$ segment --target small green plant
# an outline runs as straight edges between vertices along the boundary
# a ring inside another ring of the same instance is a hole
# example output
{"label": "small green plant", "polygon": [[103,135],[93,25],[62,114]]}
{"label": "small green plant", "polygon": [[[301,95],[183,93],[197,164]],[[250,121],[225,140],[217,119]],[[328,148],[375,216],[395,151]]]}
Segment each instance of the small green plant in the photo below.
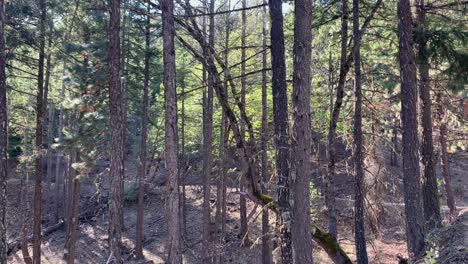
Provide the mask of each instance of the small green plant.
{"label": "small green plant", "polygon": [[439,255],[439,251],[438,248],[434,248],[431,247],[426,251],[426,255],[424,259],[424,263],[427,264],[438,264],[438,263],[437,259]]}
{"label": "small green plant", "polygon": [[431,234],[429,235],[428,235],[426,240],[428,248],[427,247],[426,253],[424,259],[424,264],[438,264],[439,252],[439,239],[436,235]]}
{"label": "small green plant", "polygon": [[439,178],[437,178],[437,189],[438,193],[437,196],[439,199],[442,198],[442,191],[441,191],[443,187],[444,183],[443,184],[443,179]]}

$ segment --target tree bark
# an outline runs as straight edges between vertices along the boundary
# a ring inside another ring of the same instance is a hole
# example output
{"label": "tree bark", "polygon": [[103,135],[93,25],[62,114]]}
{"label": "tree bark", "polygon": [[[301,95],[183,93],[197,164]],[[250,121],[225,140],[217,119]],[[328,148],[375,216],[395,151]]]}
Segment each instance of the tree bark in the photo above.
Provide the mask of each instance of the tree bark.
{"label": "tree bark", "polygon": [[[61,171],[60,171],[62,159],[61,156],[62,152],[58,150],[57,155],[56,163],[55,180],[55,186],[54,195],[55,205],[54,218],[54,222],[58,222],[60,218],[60,208],[62,204],[60,197],[60,175]],[[59,121],[57,131],[58,141],[61,145],[62,142],[62,138],[63,120],[64,110],[61,104],[59,114]],[[62,76],[61,86],[60,97],[63,101],[65,98],[65,85],[64,80],[65,76],[66,64],[64,61],[63,65]],[[64,183],[64,179],[62,177],[62,183]]]}
{"label": "tree bark", "polygon": [[[224,263],[225,251],[225,243],[226,221],[227,216],[226,205],[226,197],[227,193],[226,184],[227,166],[226,162],[229,133],[228,120],[224,111],[223,110],[221,116],[220,137],[219,146],[221,174],[217,194],[217,199],[218,203],[217,206],[216,221],[220,226],[219,242],[218,263],[220,264]],[[230,13],[225,13],[225,35],[224,44],[225,48],[223,56],[224,62],[225,65],[229,65],[229,54],[230,24]],[[222,88],[227,95],[228,77],[227,71],[224,74],[223,88]],[[230,6],[230,0],[224,0],[225,7],[229,10]]]}
{"label": "tree bark", "polygon": [[124,159],[123,146],[124,142],[122,129],[124,129],[122,107],[122,94],[120,70],[121,65],[120,32],[120,0],[111,0],[109,8],[110,13],[109,32],[109,51],[110,73],[109,83],[110,87],[109,92],[111,141],[110,152],[110,175],[111,187],[109,199],[109,248],[113,263],[118,264],[122,263],[121,254],[122,220],[123,215],[122,208],[122,190],[124,170]]}
{"label": "tree bark", "polygon": [[281,235],[281,260],[284,264],[293,262],[292,244],[291,235],[291,210],[289,202],[290,198],[289,169],[289,158],[288,127],[288,107],[286,77],[285,54],[283,25],[282,0],[269,0],[270,17],[271,25],[270,35],[271,51],[272,83],[273,105],[273,114],[275,137],[275,148],[276,174],[278,178],[278,184],[277,191],[281,225],[280,229]]}
{"label": "tree bark", "polygon": [[[51,196],[52,176],[51,172],[52,160],[52,151],[51,146],[53,139],[53,117],[54,115],[52,107],[49,107],[49,102],[48,97],[50,86],[51,64],[51,56],[50,51],[52,43],[52,39],[49,35],[48,40],[48,52],[46,58],[44,88],[44,100],[43,104],[44,110],[43,109],[44,119],[44,125],[43,125],[46,129],[46,139],[47,149],[45,154],[47,161],[47,167],[45,179],[44,181],[46,185],[46,190],[44,199],[46,204],[49,203]],[[48,212],[43,212],[46,217]],[[52,29],[50,26],[50,30],[52,33]]]}
{"label": "tree bark", "polygon": [[180,200],[181,208],[181,212],[180,210],[181,218],[181,234],[183,238],[187,232],[187,218],[186,207],[187,209],[186,202],[186,178],[188,169],[187,164],[185,146],[185,79],[185,75],[181,82],[181,94],[182,92],[181,101],[181,116],[180,147],[180,151],[182,159],[179,162],[182,164],[180,166],[181,170],[179,173],[179,182],[182,186],[181,201]]}
{"label": "tree bark", "polygon": [[[8,244],[7,250],[6,254],[10,254],[16,246],[20,246],[22,255],[23,257],[23,261],[27,264],[32,264],[32,259],[29,253],[27,237],[27,228],[30,223],[30,218],[28,217],[30,212],[31,208],[28,195],[29,183],[29,171],[25,168],[25,180],[21,188],[21,210],[22,222],[21,224],[20,237],[15,246],[15,242]],[[25,142],[28,142],[28,134],[25,128],[23,135],[24,135]],[[28,118],[25,119],[28,120]]]}
{"label": "tree bark", "polygon": [[185,81],[181,88],[182,95],[181,102],[181,144],[180,142],[181,150],[181,154],[182,158],[181,163],[182,172],[180,172],[181,178],[180,177],[182,187],[181,202],[181,215],[182,219],[181,228],[181,232],[182,236],[185,236],[187,232],[187,218],[186,207],[187,209],[186,202],[186,182],[187,166],[185,146],[185,93],[184,95],[185,89]]}
{"label": "tree bark", "polygon": [[[267,151],[268,147],[268,135],[267,137],[268,130],[267,87],[267,76],[266,71],[262,71],[262,108],[261,131],[261,156],[262,192],[267,194],[268,188],[268,155]],[[269,216],[268,207],[262,210],[262,264],[271,264],[273,263],[270,245],[270,237]],[[262,57],[262,67],[263,69],[267,68],[267,33],[266,0],[262,0],[265,5],[262,8],[262,46],[263,50]]]}
{"label": "tree bark", "polygon": [[[211,218],[210,198],[211,192],[212,153],[212,134],[213,112],[213,86],[214,82],[213,73],[208,73],[208,80],[207,93],[205,99],[204,106],[203,129],[203,150],[204,154],[203,169],[203,197],[204,195],[203,204],[203,231],[202,254],[203,263],[209,264],[213,262],[213,256],[211,250]],[[214,49],[214,37],[215,33],[214,22],[214,17],[212,14],[209,18],[209,33],[208,38],[210,47]],[[214,0],[210,0],[209,5],[209,12],[214,13]]]}
{"label": "tree bark", "polygon": [[[65,248],[66,250],[64,255],[66,260],[68,253],[68,247],[69,249],[68,243],[70,240],[68,236],[70,234],[69,229],[71,228],[73,208],[73,189],[74,179],[76,178],[77,174],[76,170],[73,168],[73,164],[77,162],[78,158],[78,153],[75,148],[72,148],[69,155],[68,166],[67,184],[66,201],[67,201],[66,208],[67,209],[66,214],[66,219],[65,223],[66,225]],[[72,124],[69,129],[75,133],[76,128]],[[75,114],[72,114],[72,119],[74,123],[78,123],[75,118]]]}
{"label": "tree bark", "polygon": [[8,125],[7,108],[6,85],[6,71],[5,73],[6,64],[5,47],[6,49],[5,36],[5,4],[4,0],[0,0],[0,263],[6,263],[7,261],[6,215],[7,201],[6,191],[7,189],[8,170],[7,161],[7,143]]}
{"label": "tree bark", "polygon": [[36,119],[35,146],[37,154],[35,161],[35,177],[34,200],[34,213],[33,236],[34,236],[33,243],[33,264],[41,264],[41,253],[40,249],[41,245],[41,231],[42,209],[42,179],[43,175],[42,166],[43,131],[44,117],[44,71],[45,49],[45,35],[46,13],[46,7],[45,0],[40,0],[39,3],[40,16],[39,23],[39,57],[38,64],[37,87],[38,89],[36,105]]}
{"label": "tree bark", "polygon": [[393,119],[392,138],[392,143],[393,143],[391,155],[391,165],[394,166],[398,166],[398,157],[397,153],[398,149],[398,136],[399,120],[396,114],[395,115]]}
{"label": "tree bark", "polygon": [[333,238],[337,239],[337,229],[335,193],[334,178],[335,180],[336,146],[336,131],[344,93],[344,87],[347,73],[349,69],[349,64],[347,64],[348,34],[348,0],[341,0],[341,7],[341,50],[339,78],[338,85],[336,89],[336,97],[331,116],[327,140],[327,148],[328,160],[327,167],[328,176],[327,174],[325,199],[328,211],[328,229],[329,233]]}
{"label": "tree bark", "polygon": [[[45,199],[46,203],[50,203],[51,198],[53,197],[52,194],[52,160],[53,155],[52,154],[53,149],[52,151],[51,145],[53,144],[53,128],[54,118],[55,112],[53,107],[52,106],[48,108],[48,115],[48,116],[46,124],[47,130],[47,168],[46,180],[45,181],[47,186],[46,191],[46,195]],[[45,215],[48,215],[47,212],[44,212]]]}
{"label": "tree bark", "polygon": [[220,197],[217,199],[221,202],[220,209],[220,222],[221,228],[219,238],[219,246],[220,250],[219,255],[219,259],[218,263],[221,264],[225,262],[224,257],[225,259],[226,244],[225,239],[226,229],[227,209],[227,205],[226,201],[227,197],[226,178],[227,172],[227,166],[225,160],[227,157],[228,144],[229,132],[228,121],[224,113],[221,120],[220,135],[220,145],[219,147],[222,152],[221,157],[222,159],[221,164],[221,180],[219,185],[220,191]]}
{"label": "tree bark", "polygon": [[[120,77],[121,99],[122,97],[121,103],[122,111],[121,109],[122,119],[122,127],[121,131],[122,135],[122,150],[123,156],[122,171],[123,171],[121,183],[121,194],[123,197],[125,174],[125,160],[127,156],[128,152],[127,146],[128,142],[128,132],[127,134],[128,126],[127,122],[128,106],[127,84],[128,84],[126,69],[127,65],[127,57],[128,49],[126,44],[127,24],[127,14],[128,4],[129,0],[119,0],[122,9],[121,16],[122,22],[119,29],[120,35],[119,41],[121,42],[120,51],[120,67],[119,69],[120,73]],[[122,230],[125,230],[125,225],[123,211],[120,217],[120,225]]]}
{"label": "tree bark", "polygon": [[[146,16],[145,35],[145,47],[144,70],[143,91],[142,114],[142,121],[139,164],[138,183],[138,201],[136,227],[136,240],[135,253],[137,258],[139,259],[143,258],[143,235],[144,213],[144,198],[146,186],[145,178],[146,178],[147,143],[148,131],[148,94],[150,75],[150,40],[151,20],[150,16]],[[148,3],[147,8],[147,12],[150,13],[150,6]]]}
{"label": "tree bark", "polygon": [[72,264],[75,262],[76,252],[76,242],[78,223],[79,221],[78,216],[80,204],[80,174],[73,179],[73,197],[71,211],[71,215],[68,229],[67,240],[68,238],[67,245],[67,264]]}
{"label": "tree bark", "polygon": [[428,231],[441,226],[441,217],[436,174],[435,173],[434,154],[432,126],[432,117],[430,89],[429,72],[429,63],[427,42],[426,21],[426,13],[424,5],[424,0],[416,0],[417,20],[416,36],[417,52],[417,58],[419,69],[419,91],[421,106],[421,123],[423,130],[421,149],[422,160],[423,164],[423,171],[422,188],[425,224]]}
{"label": "tree bark", "polygon": [[440,133],[439,140],[441,155],[441,163],[442,171],[444,182],[444,186],[446,194],[447,205],[450,211],[451,217],[454,217],[456,212],[456,207],[453,193],[451,185],[451,178],[450,169],[447,150],[447,114],[444,105],[443,101],[442,92],[438,92],[437,95],[438,115],[439,123],[439,127]]}
{"label": "tree bark", "polygon": [[[242,106],[245,110],[246,100],[246,79],[245,74],[246,70],[246,66],[245,62],[246,58],[246,34],[247,16],[245,8],[246,8],[246,0],[242,0],[242,7],[241,16],[242,20],[241,39],[241,94],[240,101]],[[245,175],[241,175],[240,190],[240,230],[241,246],[248,247],[251,245],[248,235],[247,207],[246,198],[244,194],[245,192],[245,186],[246,182]],[[241,117],[240,122],[241,133],[245,140],[245,124]]]}
{"label": "tree bark", "polygon": [[406,224],[406,235],[408,251],[410,258],[416,258],[422,256],[425,246],[423,228],[423,218],[421,194],[418,143],[417,95],[416,86],[416,71],[413,51],[412,24],[411,10],[409,0],[399,0],[397,5],[398,21],[399,54],[400,70],[401,92],[401,113],[403,156],[403,176]]}
{"label": "tree bark", "polygon": [[167,199],[168,239],[167,244],[168,256],[167,260],[169,264],[177,264],[182,262],[181,256],[180,241],[179,209],[178,178],[177,138],[177,117],[176,94],[176,68],[175,59],[174,36],[174,22],[173,11],[174,7],[173,0],[161,0],[163,47],[164,77],[165,113],[165,157],[167,176]]}
{"label": "tree bark", "polygon": [[355,233],[355,245],[356,249],[357,263],[362,264],[367,264],[368,260],[365,237],[364,218],[364,199],[365,195],[364,190],[364,170],[363,165],[364,161],[362,127],[362,99],[361,76],[361,62],[359,32],[359,0],[353,0],[353,37],[354,43],[353,47],[354,67],[354,92],[355,96],[354,109],[354,123],[353,128],[354,150],[355,197],[355,220],[355,225],[354,229]]}
{"label": "tree bark", "polygon": [[293,110],[292,145],[292,188],[293,192],[292,221],[291,229],[292,236],[294,263],[313,263],[312,254],[311,219],[310,212],[310,184],[311,162],[311,138],[310,105],[311,83],[311,46],[312,36],[311,32],[312,24],[312,0],[295,0],[294,36],[293,57],[293,83],[292,106]]}

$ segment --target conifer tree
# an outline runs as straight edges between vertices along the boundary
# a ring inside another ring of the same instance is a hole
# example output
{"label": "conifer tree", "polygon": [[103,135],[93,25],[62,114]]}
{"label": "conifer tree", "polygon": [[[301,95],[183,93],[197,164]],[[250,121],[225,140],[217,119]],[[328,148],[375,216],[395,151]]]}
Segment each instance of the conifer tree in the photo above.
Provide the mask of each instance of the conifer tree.
{"label": "conifer tree", "polygon": [[6,215],[7,199],[6,194],[8,174],[7,157],[7,131],[8,123],[7,112],[6,89],[6,74],[5,70],[6,66],[5,46],[5,4],[4,0],[0,0],[0,263],[6,263],[7,259],[7,247],[8,249],[6,233]]}

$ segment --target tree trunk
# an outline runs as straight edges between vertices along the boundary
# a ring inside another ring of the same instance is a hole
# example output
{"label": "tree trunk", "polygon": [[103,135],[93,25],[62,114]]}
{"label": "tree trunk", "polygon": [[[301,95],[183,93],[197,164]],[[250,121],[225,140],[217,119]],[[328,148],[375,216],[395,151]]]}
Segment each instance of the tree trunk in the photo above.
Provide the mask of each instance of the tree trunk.
{"label": "tree trunk", "polygon": [[[52,198],[52,164],[52,156],[53,158],[51,145],[53,144],[53,129],[54,117],[55,113],[54,109],[51,105],[48,109],[48,116],[46,124],[47,130],[47,167],[46,182],[47,186],[46,195],[45,199],[46,203],[51,203],[49,202]],[[44,215],[48,215],[46,211]]]}
{"label": "tree trunk", "polygon": [[[143,92],[142,113],[142,122],[141,135],[139,164],[138,183],[138,201],[136,227],[136,239],[135,254],[138,259],[143,258],[143,235],[144,213],[144,197],[146,184],[145,180],[146,176],[147,144],[148,130],[148,94],[150,75],[150,40],[151,20],[150,16],[146,16],[145,37],[145,47],[144,70]],[[150,13],[150,6],[148,3],[147,8],[147,12]]]}
{"label": "tree trunk", "polygon": [[339,116],[344,95],[344,89],[347,73],[349,69],[349,64],[347,64],[348,28],[348,0],[341,0],[341,10],[342,14],[341,19],[341,50],[339,78],[336,90],[336,97],[332,112],[328,134],[327,141],[328,165],[327,163],[328,173],[326,182],[325,199],[328,211],[328,230],[330,235],[335,239],[337,238],[337,229],[335,193],[334,179],[335,177],[336,149],[336,132]]}
{"label": "tree trunk", "polygon": [[281,219],[281,225],[280,229],[281,235],[281,260],[284,264],[293,262],[291,231],[291,210],[289,202],[290,197],[289,170],[288,122],[288,107],[286,77],[285,54],[283,25],[282,0],[269,0],[271,28],[270,32],[272,79],[273,109],[273,115],[275,135],[275,148],[276,174],[278,178],[278,185],[277,189],[278,197],[278,202]]}
{"label": "tree trunk", "polygon": [[[73,200],[73,186],[74,180],[77,176],[76,171],[72,166],[77,160],[77,151],[73,147],[70,151],[68,163],[67,188],[66,197],[67,204],[66,205],[67,212],[66,210],[66,227],[65,248],[66,249],[65,254],[65,259],[67,259],[68,251],[68,247],[69,249],[68,243],[70,240],[68,236],[70,234],[69,230],[71,227],[72,218]],[[71,125],[71,129],[74,133],[75,128]],[[73,120],[75,120],[73,114],[72,116]]]}
{"label": "tree trunk", "polygon": [[[227,156],[226,154],[228,143],[229,134],[228,121],[225,113],[223,110],[221,116],[219,151],[220,163],[221,171],[220,180],[218,185],[217,198],[216,224],[220,226],[219,242],[218,263],[223,264],[225,255],[225,242],[226,220],[227,213],[226,208],[226,197],[227,193],[226,186],[226,179],[227,169],[226,160]],[[228,12],[225,16],[225,24],[224,55],[224,64],[229,66],[229,52],[230,22],[230,15]],[[227,95],[228,77],[227,71],[225,72],[223,86],[224,91]],[[230,0],[224,0],[225,9],[230,10]]]}
{"label": "tree trunk", "polygon": [[182,157],[181,164],[182,171],[179,173],[181,176],[180,180],[183,182],[178,183],[182,185],[181,204],[181,215],[182,219],[181,230],[182,236],[185,236],[187,232],[187,218],[186,207],[187,209],[186,202],[186,180],[187,166],[185,146],[185,89],[185,81],[181,88],[182,95],[181,102],[181,144],[180,142],[181,148],[181,155]]}
{"label": "tree trunk", "polygon": [[303,263],[312,263],[312,246],[311,227],[310,204],[310,183],[311,161],[311,133],[310,110],[311,78],[311,46],[312,36],[311,32],[312,24],[312,4],[311,0],[295,0],[294,39],[294,43],[293,52],[294,56],[293,65],[294,70],[293,77],[293,91],[292,98],[293,118],[292,139],[292,188],[293,192],[292,221],[292,235],[294,263],[298,264]]}
{"label": "tree trunk", "polygon": [[5,47],[5,5],[4,0],[0,0],[0,263],[6,263],[7,259],[7,249],[6,226],[6,216],[7,198],[6,194],[8,174],[7,157],[7,130],[8,125],[7,110],[6,85],[6,74],[5,70],[6,66]]}
{"label": "tree trunk", "polygon": [[[245,96],[246,98],[246,76],[245,78],[246,66],[245,62],[246,56],[246,32],[247,16],[245,8],[246,8],[246,0],[242,0],[242,9],[241,16],[242,20],[241,39],[241,97],[240,99],[242,107],[245,109],[246,103]],[[244,175],[242,175],[240,183],[240,231],[239,235],[241,239],[241,246],[248,247],[251,245],[248,235],[247,207],[246,199],[245,195],[245,188],[246,180]],[[242,137],[245,139],[245,124],[242,118],[240,120],[240,125]]]}
{"label": "tree trunk", "polygon": [[442,171],[444,182],[444,186],[446,194],[447,205],[449,208],[451,217],[454,217],[456,212],[456,207],[453,193],[451,185],[451,179],[449,163],[447,149],[447,114],[443,103],[442,92],[438,92],[437,96],[438,114],[440,134],[439,139],[441,155],[441,163]]}
{"label": "tree trunk", "polygon": [[[69,198],[68,190],[70,169],[71,157],[70,153],[67,153],[64,157],[64,163],[63,182],[63,196],[62,196],[64,208],[64,218],[68,220],[69,208],[70,206],[68,196]],[[66,223],[66,229],[68,228]]]}
{"label": "tree trunk", "polygon": [[423,128],[423,132],[421,148],[422,161],[424,166],[422,185],[425,224],[428,231],[441,226],[441,221],[440,206],[438,196],[437,178],[436,178],[434,162],[434,153],[432,129],[432,118],[429,73],[429,65],[427,41],[425,26],[426,26],[426,12],[424,8],[424,0],[416,0],[417,19],[418,23],[416,28],[417,32],[415,40],[417,45],[419,73],[419,91],[421,106],[421,124]]}
{"label": "tree trunk", "polygon": [[73,264],[75,260],[76,252],[76,242],[78,223],[79,222],[78,215],[80,203],[80,175],[79,175],[73,179],[73,197],[72,202],[70,222],[67,224],[69,225],[67,239],[67,264]]}
{"label": "tree trunk", "polygon": [[165,113],[165,157],[167,176],[167,201],[168,237],[167,242],[168,258],[167,260],[169,264],[175,264],[182,263],[181,255],[180,240],[179,208],[178,179],[177,137],[177,117],[176,94],[176,70],[175,59],[174,36],[174,22],[173,11],[174,7],[173,0],[161,0],[162,22],[163,47],[164,77]]}
{"label": "tree trunk", "polygon": [[[62,153],[59,150],[57,153],[56,165],[55,178],[55,189],[54,194],[55,205],[54,218],[54,222],[58,222],[60,218],[60,208],[62,204],[60,197],[60,175],[61,171],[60,170],[62,161],[61,156]],[[63,121],[64,110],[62,104],[60,107],[59,118],[58,128],[57,129],[58,141],[61,145],[62,141],[62,137]],[[66,66],[66,62],[63,63],[62,79],[61,86],[60,97],[63,101],[65,98],[65,86],[64,82]],[[64,183],[63,177],[62,182]]]}
{"label": "tree trunk", "polygon": [[397,153],[398,149],[398,135],[399,121],[397,115],[395,114],[393,122],[392,135],[392,142],[393,144],[391,154],[391,165],[394,166],[398,166],[398,157]]}
{"label": "tree trunk", "polygon": [[33,264],[41,264],[41,253],[40,249],[41,245],[42,197],[42,179],[43,175],[42,166],[43,131],[44,117],[44,70],[45,48],[45,35],[46,13],[46,7],[45,0],[40,0],[39,3],[40,14],[39,25],[39,55],[38,68],[37,85],[38,89],[36,105],[36,118],[35,147],[38,154],[35,160],[35,177],[34,200],[34,215],[33,234],[34,238],[33,241]]}
{"label": "tree trunk", "polygon": [[403,156],[403,176],[406,224],[406,235],[408,251],[410,258],[416,258],[422,256],[425,246],[423,228],[423,219],[421,193],[418,142],[417,96],[416,85],[416,71],[413,50],[411,9],[409,0],[399,0],[397,5],[398,21],[399,55],[401,88],[401,112]]}
{"label": "tree trunk", "polygon": [[354,159],[355,193],[355,225],[354,229],[355,233],[355,245],[356,249],[357,263],[364,264],[368,264],[368,259],[366,246],[364,222],[364,199],[365,195],[364,190],[364,171],[363,164],[364,160],[362,128],[362,101],[361,78],[361,62],[359,34],[359,4],[358,0],[353,0],[353,37],[354,43],[353,47],[354,67],[354,92],[355,96],[354,111],[353,140],[354,138]]}
{"label": "tree trunk", "polygon": [[[212,151],[212,134],[213,112],[213,89],[214,79],[211,73],[208,76],[208,81],[207,92],[204,103],[203,132],[203,151],[204,155],[203,166],[203,229],[202,256],[203,263],[209,264],[213,262],[211,251],[211,215],[210,201],[211,187]],[[211,48],[214,48],[214,15],[209,15],[209,44]],[[214,13],[214,0],[210,0],[208,13]]]}
{"label": "tree trunk", "polygon": [[[214,87],[218,101],[222,109],[230,123],[230,127],[237,147],[240,151],[243,165],[245,168],[249,186],[247,188],[249,197],[254,201],[270,208],[280,214],[279,202],[275,201],[271,196],[261,193],[261,190],[257,187],[256,168],[253,156],[252,149],[246,146],[244,140],[241,136],[238,119],[236,117],[233,110],[229,105],[226,88],[222,84],[214,59],[218,62],[223,69],[226,75],[230,75],[225,64],[208,46],[200,30],[190,26],[181,21],[177,22],[188,31],[203,48],[203,55],[196,50],[180,36],[177,36],[182,45],[190,51],[196,58],[196,59],[206,67],[208,71],[214,73],[213,76],[216,78]],[[330,257],[337,258],[343,261],[343,263],[351,263],[349,258],[337,242],[331,239],[330,235],[324,232],[314,225],[312,225],[313,229],[311,232],[313,238],[326,250]],[[291,219],[289,211],[281,216]],[[189,16],[193,16],[190,8],[185,8]],[[289,225],[286,230],[290,230]],[[381,0],[375,4],[381,3]]]}
{"label": "tree trunk", "polygon": [[25,264],[32,264],[32,259],[29,253],[28,247],[27,244],[28,242],[26,237],[27,235],[27,227],[30,223],[29,222],[28,214],[30,211],[30,206],[27,193],[28,193],[29,177],[29,172],[26,171],[26,179],[25,184],[26,186],[23,191],[24,193],[22,207],[23,205],[22,217],[23,215],[23,220],[20,232],[20,239],[19,243],[21,243],[21,251],[23,256],[23,260]]}
{"label": "tree trunk", "polygon": [[[261,156],[262,192],[267,194],[268,188],[268,156],[267,149],[268,135],[267,137],[268,129],[267,88],[267,76],[266,71],[262,71],[262,110],[261,133]],[[273,263],[270,245],[270,237],[269,233],[270,229],[269,224],[269,215],[268,208],[265,208],[262,212],[262,264],[271,264]],[[262,57],[262,69],[267,69],[267,33],[266,0],[262,0],[265,5],[262,8],[262,50],[263,48]]]}
{"label": "tree trunk", "polygon": [[180,151],[182,159],[179,161],[181,165],[180,166],[181,170],[179,173],[179,184],[182,185],[181,202],[180,200],[181,210],[180,212],[181,216],[181,236],[185,236],[187,232],[187,226],[186,203],[186,182],[187,170],[188,170],[187,166],[185,146],[185,87],[185,82],[184,77],[181,81],[181,122],[180,141],[181,139],[180,146]]}
{"label": "tree trunk", "polygon": [[[51,167],[52,165],[51,153],[52,151],[51,146],[53,139],[53,108],[49,106],[49,102],[48,97],[50,86],[51,64],[51,55],[49,51],[46,57],[45,73],[44,88],[44,100],[43,104],[44,110],[43,109],[44,118],[44,122],[43,126],[47,129],[45,138],[47,146],[47,150],[45,154],[47,161],[47,167],[45,179],[44,181],[46,185],[45,197],[44,198],[46,204],[48,203],[51,197],[52,173]],[[51,48],[52,42],[52,38],[48,36],[48,50],[52,49]],[[43,212],[44,216],[48,216],[48,212]],[[51,33],[52,31],[51,27],[50,29]]]}
{"label": "tree trunk", "polygon": [[219,259],[218,263],[220,264],[224,263],[225,254],[226,248],[225,249],[226,244],[225,239],[226,230],[227,208],[226,200],[227,198],[226,177],[227,173],[227,166],[225,160],[227,157],[226,153],[227,151],[229,134],[228,121],[224,113],[221,120],[220,135],[220,145],[219,147],[222,152],[221,157],[221,177],[219,185],[220,191],[220,196],[217,198],[220,202],[220,225],[219,246],[220,250],[219,255]]}
{"label": "tree trunk", "polygon": [[118,264],[122,263],[121,256],[122,216],[122,191],[124,168],[124,159],[123,146],[124,142],[123,135],[123,129],[122,96],[122,92],[120,74],[121,61],[120,36],[120,0],[111,0],[109,8],[110,13],[109,34],[109,55],[110,67],[109,92],[111,141],[110,152],[110,175],[111,187],[109,199],[109,243],[110,255],[112,255],[113,263]]}
{"label": "tree trunk", "polygon": [[[120,84],[122,101],[121,104],[122,108],[121,112],[122,116],[122,131],[121,129],[122,137],[122,150],[123,156],[122,171],[123,171],[121,183],[121,195],[123,196],[124,187],[125,167],[125,160],[127,156],[128,152],[127,146],[128,142],[128,137],[127,132],[128,126],[127,121],[128,107],[127,84],[128,83],[127,78],[126,72],[127,62],[127,54],[128,52],[126,42],[126,33],[127,18],[128,0],[118,0],[124,4],[118,5],[122,6],[122,22],[120,30],[121,37],[120,38],[121,43],[120,54],[120,74],[121,80]],[[123,210],[120,216],[120,221],[121,229],[125,230]]]}
{"label": "tree trunk", "polygon": [[[333,107],[327,140],[328,171],[326,193],[325,198],[329,213],[329,233],[336,239],[337,235],[336,224],[335,200],[334,202],[335,193],[333,181],[335,177],[336,149],[336,131],[343,102],[346,77],[349,71],[352,60],[352,53],[347,55],[348,31],[348,5],[347,0],[342,0],[342,16],[341,39],[341,50],[340,67],[338,83],[336,90],[336,95],[335,102]],[[383,2],[382,0],[377,0],[370,12],[370,14],[366,17],[360,30],[358,39],[361,40],[364,33],[369,26],[372,19],[376,12]]]}

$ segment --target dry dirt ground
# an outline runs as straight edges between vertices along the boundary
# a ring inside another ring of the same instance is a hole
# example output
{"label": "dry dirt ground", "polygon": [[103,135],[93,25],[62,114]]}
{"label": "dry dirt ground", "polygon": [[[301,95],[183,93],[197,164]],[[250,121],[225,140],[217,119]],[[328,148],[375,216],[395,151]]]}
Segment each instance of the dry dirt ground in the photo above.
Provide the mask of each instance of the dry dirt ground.
{"label": "dry dirt ground", "polygon": [[[370,263],[397,263],[397,255],[406,256],[406,251],[401,190],[401,179],[397,168],[388,168],[385,178],[384,211],[378,235],[370,232],[367,234]],[[164,263],[166,229],[165,206],[163,187],[152,187],[145,201],[145,224],[144,229],[145,243],[144,252],[145,260],[135,261],[130,253],[134,245],[136,214],[136,204],[127,204],[124,209],[125,221],[124,244],[126,248],[125,263]],[[242,248],[238,237],[239,227],[239,208],[238,204],[239,194],[235,188],[228,188],[228,210],[226,246],[226,263],[260,263],[261,248],[260,241],[261,212],[252,202],[248,203],[249,213],[254,210],[249,226],[249,237],[255,243],[249,248]],[[107,221],[105,211],[80,224],[77,245],[77,263],[83,264],[106,263],[108,257],[107,234]],[[201,246],[202,189],[197,180],[191,180],[192,185],[187,186],[187,229],[183,241],[183,255],[184,263],[202,263],[199,254]],[[352,178],[347,172],[346,166],[342,165],[337,181],[339,233],[339,243],[354,260],[352,192]],[[18,238],[21,224],[26,220],[30,226],[32,214],[30,209],[26,212],[27,217],[22,217],[19,201],[20,183],[18,175],[14,175],[8,182],[8,240],[12,241]],[[452,154],[450,158],[453,178],[453,184],[457,205],[462,208],[468,206],[468,152]],[[65,232],[62,228],[43,238],[42,248],[42,263],[59,264],[65,262],[62,260]],[[320,195],[314,201],[315,214],[314,221],[324,229],[327,222],[323,199]],[[314,249],[315,263],[332,263],[324,252],[315,244]],[[86,179],[83,183],[83,200],[93,194],[93,179]],[[8,264],[23,263],[21,250],[10,255]],[[270,222],[274,227],[275,218],[271,213]],[[45,204],[45,211],[51,210],[51,204]],[[318,179],[315,183],[319,190],[322,183]],[[46,219],[42,226],[51,225]],[[31,186],[28,191],[30,198],[32,194]],[[317,169],[316,176],[322,172]],[[134,177],[129,173],[126,178]],[[274,256],[278,255],[276,249]],[[464,242],[466,248],[466,236]],[[213,202],[215,197],[213,192]]]}

